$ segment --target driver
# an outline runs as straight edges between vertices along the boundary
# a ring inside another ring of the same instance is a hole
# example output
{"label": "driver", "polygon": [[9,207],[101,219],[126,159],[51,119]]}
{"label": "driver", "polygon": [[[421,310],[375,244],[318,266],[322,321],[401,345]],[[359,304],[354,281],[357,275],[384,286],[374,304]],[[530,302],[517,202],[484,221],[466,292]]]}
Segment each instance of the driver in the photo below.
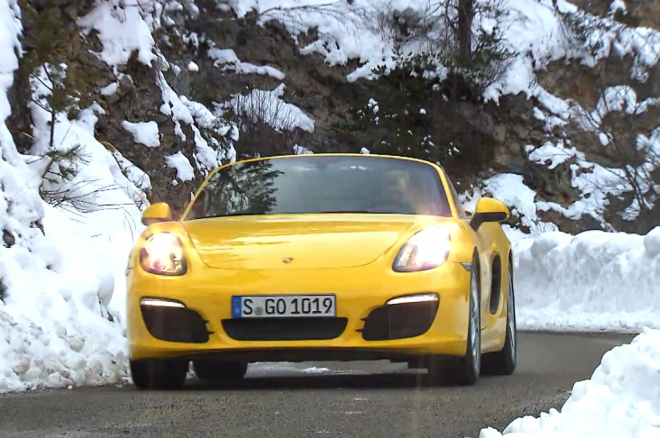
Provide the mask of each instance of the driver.
{"label": "driver", "polygon": [[385,178],[383,190],[384,198],[393,201],[399,201],[406,198],[406,197],[410,183],[409,177],[407,173],[400,171],[390,171],[385,176]]}
{"label": "driver", "polygon": [[383,191],[383,199],[385,202],[397,204],[404,207],[412,213],[414,213],[415,208],[411,208],[414,204],[413,194],[411,188],[411,182],[409,174],[403,171],[395,170],[386,173],[384,180]]}

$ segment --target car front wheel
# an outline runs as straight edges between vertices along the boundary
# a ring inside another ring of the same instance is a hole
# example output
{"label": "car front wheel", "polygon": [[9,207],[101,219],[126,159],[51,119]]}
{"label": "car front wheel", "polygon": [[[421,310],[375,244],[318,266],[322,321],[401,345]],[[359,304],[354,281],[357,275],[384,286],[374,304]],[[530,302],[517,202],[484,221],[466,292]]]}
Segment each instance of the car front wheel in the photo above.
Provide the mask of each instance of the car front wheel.
{"label": "car front wheel", "polygon": [[508,275],[509,280],[508,289],[507,312],[507,320],[505,341],[503,349],[497,352],[484,355],[483,368],[484,374],[497,375],[510,375],[514,373],[517,365],[517,328],[515,310],[515,297],[513,271],[511,266],[509,266]]}
{"label": "car front wheel", "polygon": [[[481,367],[481,322],[480,289],[480,267],[477,255],[475,254],[472,262],[470,279],[469,302],[469,315],[466,351],[465,355],[459,358],[446,361],[432,360],[428,370],[431,380],[444,382],[449,381],[461,385],[473,385],[479,380]],[[444,361],[447,365],[441,365]]]}
{"label": "car front wheel", "polygon": [[139,389],[166,390],[172,390],[179,389],[184,386],[188,370],[188,361],[164,360],[149,360],[147,361],[130,361],[130,370],[132,379],[135,385]]}

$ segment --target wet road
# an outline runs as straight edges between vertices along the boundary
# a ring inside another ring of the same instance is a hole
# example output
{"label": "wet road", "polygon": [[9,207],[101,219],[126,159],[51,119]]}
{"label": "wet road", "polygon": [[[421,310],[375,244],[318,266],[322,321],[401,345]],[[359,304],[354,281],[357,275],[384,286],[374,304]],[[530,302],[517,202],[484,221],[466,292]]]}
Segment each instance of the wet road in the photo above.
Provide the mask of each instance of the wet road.
{"label": "wet road", "polygon": [[519,333],[519,364],[515,375],[506,377],[484,377],[473,387],[430,387],[420,383],[422,371],[406,369],[405,364],[377,362],[281,364],[252,364],[246,380],[230,388],[212,388],[191,379],[184,390],[173,392],[141,392],[131,386],[49,391],[0,396],[0,437],[78,438],[133,437],[248,437],[252,438],[343,437],[393,437],[476,438],[482,428],[490,425],[501,430],[514,418],[529,414],[536,415],[553,407],[559,408],[567,398],[574,382],[590,377],[604,353],[617,345],[629,342],[635,335]]}

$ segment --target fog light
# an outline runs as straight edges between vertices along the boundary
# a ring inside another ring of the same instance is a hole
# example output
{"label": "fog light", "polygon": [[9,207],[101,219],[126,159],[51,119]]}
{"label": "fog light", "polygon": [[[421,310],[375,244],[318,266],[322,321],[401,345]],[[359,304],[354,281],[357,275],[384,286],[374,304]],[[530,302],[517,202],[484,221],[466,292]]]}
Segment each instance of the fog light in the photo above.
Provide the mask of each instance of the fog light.
{"label": "fog light", "polygon": [[177,301],[149,298],[144,298],[139,302],[143,306],[162,307],[185,308],[187,307],[182,303]]}
{"label": "fog light", "polygon": [[389,300],[385,303],[388,305],[406,304],[413,303],[436,302],[440,300],[438,294],[432,293],[426,293],[424,294],[420,294],[397,297]]}

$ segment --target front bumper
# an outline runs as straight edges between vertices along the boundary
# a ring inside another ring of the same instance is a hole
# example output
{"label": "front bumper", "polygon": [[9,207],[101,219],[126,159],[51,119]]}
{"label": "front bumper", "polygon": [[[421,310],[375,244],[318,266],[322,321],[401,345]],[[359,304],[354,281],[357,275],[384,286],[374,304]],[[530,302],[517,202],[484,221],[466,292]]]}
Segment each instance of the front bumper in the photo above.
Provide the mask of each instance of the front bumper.
{"label": "front bumper", "polygon": [[[349,360],[368,360],[379,359],[408,360],[413,357],[430,354],[461,356],[466,350],[469,290],[469,272],[459,263],[448,263],[435,270],[417,273],[386,273],[372,266],[344,269],[284,271],[235,271],[210,269],[180,277],[161,277],[137,271],[129,277],[129,291],[127,300],[129,355],[132,360],[178,357],[215,357],[220,360],[270,361]],[[231,295],[266,294],[299,294],[332,293],[336,295],[336,318],[295,318],[231,319]],[[391,306],[384,304],[391,298],[418,293],[436,293],[440,297],[437,302],[402,304]],[[185,307],[144,306],[140,304],[142,297],[181,302]]]}

